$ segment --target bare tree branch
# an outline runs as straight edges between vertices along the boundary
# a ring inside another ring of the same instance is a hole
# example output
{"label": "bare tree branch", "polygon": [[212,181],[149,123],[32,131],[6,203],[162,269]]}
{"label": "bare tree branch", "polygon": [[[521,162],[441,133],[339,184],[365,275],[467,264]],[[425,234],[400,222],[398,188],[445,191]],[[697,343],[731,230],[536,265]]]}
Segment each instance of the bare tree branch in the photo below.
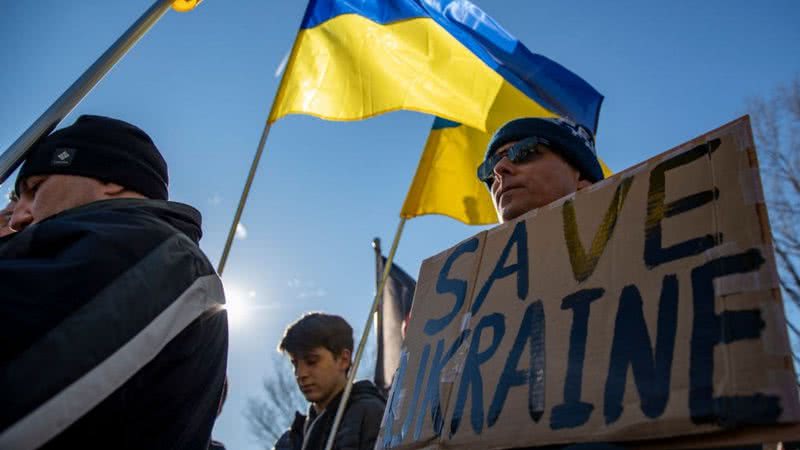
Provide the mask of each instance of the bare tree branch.
{"label": "bare tree branch", "polygon": [[273,372],[262,380],[263,397],[250,397],[243,413],[248,423],[251,434],[263,448],[270,449],[277,440],[289,427],[294,419],[295,411],[304,412],[307,407],[307,403],[300,392],[294,380],[292,369],[285,358],[276,355],[273,359]]}
{"label": "bare tree branch", "polygon": [[797,336],[800,336],[800,329],[798,329],[796,325],[795,325],[790,321],[786,323],[788,324],[790,330]]}
{"label": "bare tree branch", "polygon": [[[773,234],[773,239],[780,278],[780,285],[787,308],[787,320],[794,345],[800,342],[800,329],[796,322],[800,307],[800,74],[788,84],[777,87],[773,95],[765,98],[752,99],[747,102],[748,108],[751,112],[754,136],[759,150],[766,197]],[[800,367],[800,355],[795,350],[793,356]]]}
{"label": "bare tree branch", "polygon": [[798,287],[800,287],[800,274],[793,260],[782,247],[776,246],[775,252],[779,257],[779,263],[786,273],[786,277],[782,277],[782,284],[789,297],[794,303],[796,306],[800,307],[800,292],[798,292]]}

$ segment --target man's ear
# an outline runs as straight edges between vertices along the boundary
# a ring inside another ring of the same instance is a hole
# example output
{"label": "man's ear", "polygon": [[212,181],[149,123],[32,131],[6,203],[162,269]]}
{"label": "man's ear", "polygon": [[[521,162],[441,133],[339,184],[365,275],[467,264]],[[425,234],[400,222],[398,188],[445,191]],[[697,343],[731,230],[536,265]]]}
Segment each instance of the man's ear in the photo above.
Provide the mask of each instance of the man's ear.
{"label": "man's ear", "polygon": [[581,176],[579,176],[577,187],[577,190],[580,190],[592,185],[593,183],[590,181],[586,179]]}
{"label": "man's ear", "polygon": [[107,198],[146,198],[145,196],[137,192],[133,191],[118,184],[111,182],[102,182],[101,190],[103,195]]}
{"label": "man's ear", "polygon": [[127,189],[122,186],[112,182],[103,182],[102,193],[109,197],[115,197],[119,195]]}
{"label": "man's ear", "polygon": [[349,349],[343,349],[339,356],[339,365],[342,370],[348,371],[352,365],[351,356],[352,358],[352,351]]}

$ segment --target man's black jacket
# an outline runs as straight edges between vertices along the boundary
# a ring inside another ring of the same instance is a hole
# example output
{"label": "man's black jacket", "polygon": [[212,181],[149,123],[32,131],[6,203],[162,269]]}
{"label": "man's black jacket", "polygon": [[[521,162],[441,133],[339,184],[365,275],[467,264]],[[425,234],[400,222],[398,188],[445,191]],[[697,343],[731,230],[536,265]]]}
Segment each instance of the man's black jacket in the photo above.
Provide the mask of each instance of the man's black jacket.
{"label": "man's black jacket", "polygon": [[227,351],[227,318],[220,305],[225,302],[219,277],[197,245],[200,238],[200,213],[187,205],[157,200],[120,199],[96,202],[63,212],[0,241],[0,400],[0,448],[112,448],[117,449],[170,448],[205,449],[208,445],[225,374]]}
{"label": "man's black jacket", "polygon": [[[369,381],[364,380],[354,383],[334,444],[334,450],[372,450],[375,446],[385,406],[385,399],[375,385]],[[310,405],[308,418],[298,413],[291,427],[278,441],[274,446],[274,450],[324,450],[342,394],[335,397],[321,414],[317,415]]]}

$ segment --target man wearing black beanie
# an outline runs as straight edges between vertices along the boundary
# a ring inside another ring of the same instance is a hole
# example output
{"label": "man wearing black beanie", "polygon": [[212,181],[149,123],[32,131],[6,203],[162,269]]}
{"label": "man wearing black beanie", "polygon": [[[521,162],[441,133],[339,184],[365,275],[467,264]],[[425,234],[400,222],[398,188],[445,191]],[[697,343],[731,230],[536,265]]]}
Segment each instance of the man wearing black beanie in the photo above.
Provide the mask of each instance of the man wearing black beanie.
{"label": "man wearing black beanie", "polygon": [[506,123],[495,132],[489,144],[485,160],[478,169],[478,177],[489,188],[500,222],[507,222],[529,211],[548,204],[564,196],[575,192],[603,179],[604,175],[594,147],[594,137],[588,129],[565,119],[539,118],[519,118]]}
{"label": "man wearing black beanie", "polygon": [[110,448],[119,449],[170,448],[207,449],[225,378],[228,336],[221,281],[198,245],[201,234],[201,214],[190,206],[168,201],[168,166],[148,134],[124,121],[98,116],[81,116],[74,124],[48,135],[30,150],[15,182],[17,200],[9,225],[17,233],[0,238],[0,285],[4,286],[0,304],[0,394],[0,448]]}
{"label": "man wearing black beanie", "polygon": [[123,121],[104,117],[83,115],[72,125],[49,135],[30,152],[20,170],[15,185],[15,190],[19,200],[10,224],[13,229],[20,230],[30,224],[38,222],[61,211],[95,201],[116,198],[147,198],[159,200],[167,200],[168,175],[166,162],[148,135],[138,128]]}

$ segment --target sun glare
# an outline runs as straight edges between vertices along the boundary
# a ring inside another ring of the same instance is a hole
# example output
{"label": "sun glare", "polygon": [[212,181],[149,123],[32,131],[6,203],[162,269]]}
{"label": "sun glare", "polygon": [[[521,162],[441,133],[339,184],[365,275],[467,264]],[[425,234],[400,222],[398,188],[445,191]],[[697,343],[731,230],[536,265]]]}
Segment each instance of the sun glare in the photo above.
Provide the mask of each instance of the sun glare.
{"label": "sun glare", "polygon": [[229,325],[232,328],[238,328],[244,326],[247,321],[247,317],[250,311],[255,308],[253,302],[257,295],[255,290],[249,289],[243,289],[235,284],[229,283],[225,283],[225,290],[226,301],[225,308],[227,312]]}

